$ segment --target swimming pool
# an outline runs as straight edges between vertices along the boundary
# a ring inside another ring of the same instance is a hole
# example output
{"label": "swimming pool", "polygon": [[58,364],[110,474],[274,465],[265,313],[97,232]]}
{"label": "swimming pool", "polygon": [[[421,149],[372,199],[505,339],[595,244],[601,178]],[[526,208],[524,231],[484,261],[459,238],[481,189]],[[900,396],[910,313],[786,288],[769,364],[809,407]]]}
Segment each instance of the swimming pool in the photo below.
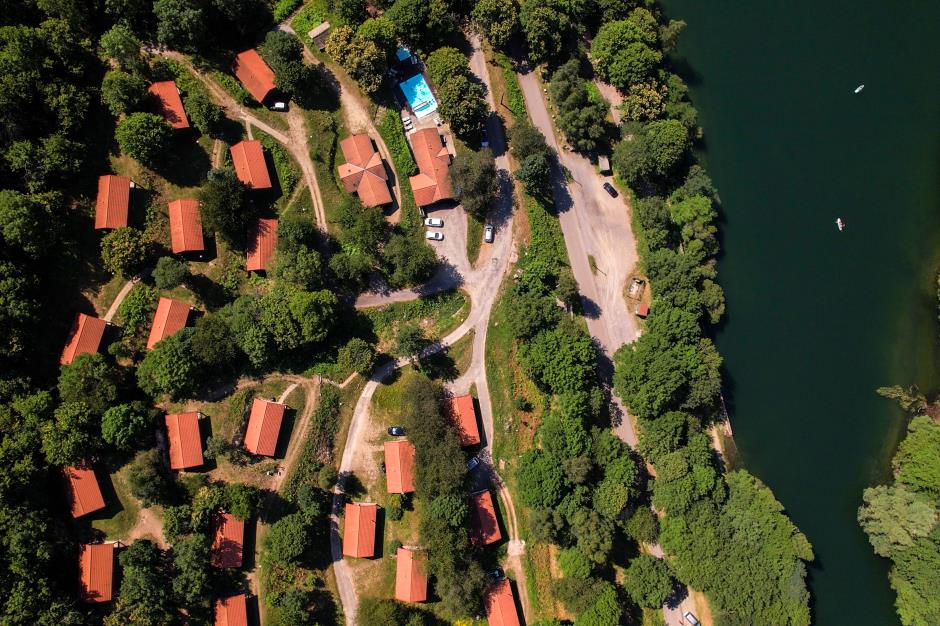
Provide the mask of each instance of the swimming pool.
{"label": "swimming pool", "polygon": [[422,74],[418,74],[398,85],[403,93],[410,107],[414,113],[419,119],[425,117],[437,110],[437,102],[432,93],[430,88]]}

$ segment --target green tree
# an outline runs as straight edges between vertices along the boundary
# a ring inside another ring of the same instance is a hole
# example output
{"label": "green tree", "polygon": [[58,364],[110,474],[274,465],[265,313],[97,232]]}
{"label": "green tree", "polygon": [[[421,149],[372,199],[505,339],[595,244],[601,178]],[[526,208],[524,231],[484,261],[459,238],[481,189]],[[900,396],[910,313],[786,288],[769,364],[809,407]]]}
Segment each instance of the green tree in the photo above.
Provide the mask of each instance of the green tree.
{"label": "green tree", "polygon": [[525,157],[514,174],[515,178],[521,182],[526,192],[538,198],[548,198],[551,193],[551,168],[546,154],[536,153]]}
{"label": "green tree", "polygon": [[16,250],[31,259],[38,259],[46,255],[50,247],[58,241],[59,233],[55,225],[63,211],[61,195],[55,193],[35,194],[27,195],[11,190],[0,190],[0,238],[11,251]]}
{"label": "green tree", "polygon": [[157,304],[157,292],[147,284],[137,283],[131,290],[119,306],[117,311],[119,318],[122,322],[125,336],[132,336],[149,326],[155,313]]}
{"label": "green tree", "polygon": [[350,371],[357,372],[364,375],[368,374],[373,368],[375,359],[375,351],[373,346],[361,338],[354,337],[347,342],[348,343],[339,349],[337,359],[337,365],[344,371]]}
{"label": "green tree", "polygon": [[143,441],[149,428],[153,428],[154,420],[153,411],[148,409],[141,401],[132,403],[116,405],[109,408],[103,413],[101,420],[101,428],[102,438],[111,445],[119,449],[126,450],[132,449]]}
{"label": "green tree", "polygon": [[334,466],[329,464],[323,466],[318,473],[317,478],[319,488],[325,491],[332,490],[336,483],[338,476],[338,472]]}
{"label": "green tree", "polygon": [[148,539],[138,539],[120,552],[118,558],[122,572],[119,598],[112,612],[104,620],[105,626],[123,626],[130,624],[145,626],[168,626],[174,622],[174,611],[171,595],[172,584],[166,568],[163,553]]}
{"label": "green tree", "polygon": [[100,415],[116,402],[119,392],[118,388],[119,376],[117,371],[100,353],[88,353],[77,356],[71,364],[61,366],[58,382],[59,399],[64,403],[84,403],[91,412]]}
{"label": "green tree", "polygon": [[564,576],[572,578],[586,579],[590,577],[593,567],[592,562],[583,554],[575,548],[567,548],[559,552],[558,559],[558,564]]}
{"label": "green tree", "polygon": [[891,558],[901,551],[911,548],[918,537],[927,536],[938,522],[938,510],[929,500],[910,491],[903,486],[881,486],[865,489],[863,497],[863,503],[858,512],[858,521],[867,534],[876,554]]}
{"label": "green tree", "polygon": [[262,491],[253,485],[249,485],[236,483],[225,484],[224,491],[225,507],[234,517],[240,520],[246,521],[257,515],[262,503],[263,495]]}
{"label": "green tree", "polygon": [[690,420],[689,416],[675,411],[669,411],[654,419],[639,419],[637,423],[639,432],[638,450],[644,457],[656,466],[663,456],[677,450],[684,444]]}
{"label": "green tree", "polygon": [[609,584],[599,595],[593,605],[580,615],[575,621],[574,626],[617,626],[620,622],[623,612],[620,600],[617,596],[616,589]]}
{"label": "green tree", "polygon": [[718,324],[725,311],[725,298],[723,290],[720,285],[709,279],[705,279],[702,283],[702,301],[709,319],[712,324]]}
{"label": "green tree", "polygon": [[517,471],[517,480],[521,499],[528,507],[550,508],[559,502],[563,494],[563,473],[556,460],[539,450],[533,449],[527,451],[522,455]]}
{"label": "green tree", "polygon": [[190,344],[191,330],[185,329],[160,341],[147,354],[138,366],[137,373],[138,384],[143,391],[153,398],[159,398],[165,394],[173,398],[179,398],[189,393],[195,388],[198,378],[198,365]]}
{"label": "green tree", "polygon": [[141,48],[141,42],[134,34],[127,24],[118,22],[100,36],[99,43],[104,58],[114,59],[122,69],[128,72],[138,72],[142,70],[144,65],[140,52]]}
{"label": "green tree", "polygon": [[153,5],[153,12],[157,21],[157,38],[158,42],[171,48],[191,53],[199,51],[206,43],[206,29],[207,21],[201,3],[196,0],[156,0]]}
{"label": "green tree", "polygon": [[190,277],[190,272],[186,263],[173,257],[165,256],[158,259],[152,274],[155,284],[158,289],[167,290],[176,288],[184,282]]}
{"label": "green tree", "polygon": [[295,513],[285,516],[273,524],[264,539],[266,558],[273,562],[285,562],[289,563],[296,562],[310,546],[308,527],[307,523],[302,514]]}
{"label": "green tree", "polygon": [[552,156],[553,152],[546,142],[544,136],[538,128],[531,124],[527,119],[514,125],[509,132],[509,140],[511,153],[514,158],[521,163],[529,156],[536,154],[541,154],[547,158]]}
{"label": "green tree", "polygon": [[129,115],[118,124],[115,135],[119,147],[122,152],[148,166],[153,166],[157,160],[164,152],[171,138],[172,130],[162,117],[150,113],[136,112]]}
{"label": "green tree", "polygon": [[344,23],[351,24],[358,24],[364,20],[368,14],[366,10],[366,3],[362,0],[332,0],[333,9],[340,17]]}
{"label": "green tree", "polygon": [[915,492],[924,494],[935,500],[940,499],[940,425],[923,415],[912,419],[908,426],[908,434],[901,443],[892,462],[897,469],[896,480]]}
{"label": "green tree", "polygon": [[614,527],[610,521],[598,515],[595,511],[580,508],[573,513],[569,521],[570,527],[569,531],[571,536],[576,539],[576,544],[579,550],[595,563],[601,564],[606,561],[613,544]]}
{"label": "green tree", "polygon": [[453,30],[453,22],[446,0],[396,0],[392,6],[385,14],[395,25],[397,36],[413,49],[421,53],[428,52],[438,47],[437,43],[446,38]]}
{"label": "green tree", "polygon": [[173,556],[174,572],[172,582],[173,591],[179,603],[188,608],[190,612],[208,613],[212,594],[210,573],[209,569],[210,551],[208,538],[200,535],[189,535],[179,540],[173,547]]}
{"label": "green tree", "polygon": [[648,554],[641,554],[631,561],[624,575],[624,588],[637,605],[647,608],[657,608],[661,607],[673,589],[673,580],[668,567],[665,561]]}
{"label": "green tree", "polygon": [[186,111],[193,125],[202,133],[211,137],[218,138],[221,134],[225,118],[223,110],[218,106],[202,91],[195,91],[187,95],[184,102]]}
{"label": "green tree", "polygon": [[68,402],[60,405],[54,412],[54,420],[42,425],[42,449],[49,463],[56,466],[73,466],[94,453],[98,449],[97,427],[97,419],[87,405],[79,402]]}
{"label": "green tree", "polygon": [[548,92],[559,112],[559,126],[574,149],[581,151],[594,150],[605,133],[604,127],[607,108],[605,104],[592,100],[589,96],[585,82],[579,75],[579,64],[577,59],[571,59],[552,74]]}
{"label": "green tree", "polygon": [[191,521],[192,511],[189,505],[184,504],[177,506],[168,506],[164,508],[163,523],[163,529],[167,540],[172,543],[176,543],[180,538],[192,532]]}
{"label": "green tree", "polygon": [[396,232],[389,239],[382,251],[383,259],[388,270],[387,279],[390,285],[397,288],[419,284],[429,279],[437,265],[437,257],[432,248],[426,245],[422,238]]}
{"label": "green tree", "polygon": [[249,227],[257,216],[252,204],[248,202],[246,187],[237,177],[233,169],[225,168],[211,171],[199,193],[201,219],[205,228],[210,231],[214,231],[230,246],[238,250],[244,250]]}
{"label": "green tree", "polygon": [[128,485],[132,494],[141,501],[144,506],[168,502],[172,492],[172,484],[170,479],[166,476],[163,464],[158,450],[154,448],[138,453],[128,471]]}
{"label": "green tree", "polygon": [[529,48],[529,58],[537,63],[556,60],[564,50],[566,43],[566,39],[570,36],[572,28],[571,22],[566,14],[559,11],[541,0],[522,0],[519,18],[521,29]]}
{"label": "green tree", "polygon": [[412,324],[408,324],[401,327],[396,334],[395,341],[395,354],[415,360],[429,343],[427,337],[423,328]]}
{"label": "green tree", "polygon": [[641,506],[636,509],[625,522],[622,527],[627,536],[641,543],[653,543],[657,541],[659,530],[659,525],[658,518],[649,507]]}
{"label": "green tree", "polygon": [[477,152],[465,151],[458,155],[450,169],[450,175],[456,191],[457,198],[465,210],[479,219],[484,219],[496,199],[499,187],[497,179],[495,162],[492,152],[486,147]]}
{"label": "green tree", "polygon": [[452,77],[438,87],[439,109],[443,118],[450,124],[452,129],[457,136],[463,139],[478,137],[482,130],[489,112],[485,87],[461,74]]}
{"label": "green tree", "polygon": [[474,25],[495,49],[505,49],[508,45],[511,38],[519,28],[519,6],[515,0],[481,0],[473,6],[471,17]]}
{"label": "green tree", "polygon": [[583,391],[591,377],[596,361],[596,352],[589,336],[569,318],[564,318],[555,328],[541,331],[527,344],[520,346],[519,355],[521,363],[528,374],[543,388],[558,394]]}
{"label": "green tree", "polygon": [[139,74],[133,74],[119,70],[111,70],[106,73],[103,79],[101,89],[101,100],[115,116],[135,110],[143,103],[147,96],[147,84]]}
{"label": "green tree", "polygon": [[239,355],[235,338],[228,324],[222,315],[216,314],[207,314],[197,320],[192,334],[190,344],[192,352],[197,360],[213,371],[219,372],[231,369]]}
{"label": "green tree", "polygon": [[141,231],[131,227],[122,227],[108,233],[101,241],[101,251],[102,261],[106,269],[112,273],[125,277],[129,277],[138,273],[149,259],[150,253],[150,246],[145,240]]}
{"label": "green tree", "polygon": [[469,77],[469,69],[467,57],[454,47],[442,47],[432,52],[427,58],[425,62],[428,74],[434,84],[439,87],[455,76]]}

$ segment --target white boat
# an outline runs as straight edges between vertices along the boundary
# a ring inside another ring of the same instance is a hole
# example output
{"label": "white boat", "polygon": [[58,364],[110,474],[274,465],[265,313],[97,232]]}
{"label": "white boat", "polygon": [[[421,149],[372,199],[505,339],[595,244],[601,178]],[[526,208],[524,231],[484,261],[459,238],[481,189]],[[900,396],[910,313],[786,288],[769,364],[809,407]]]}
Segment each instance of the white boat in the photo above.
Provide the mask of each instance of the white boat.
{"label": "white boat", "polygon": [[841,218],[837,218],[835,221],[839,231],[843,231],[845,227],[845,224]]}
{"label": "white boat", "polygon": [[859,94],[864,88],[865,86],[866,85],[862,84],[858,86],[854,91],[855,94]]}

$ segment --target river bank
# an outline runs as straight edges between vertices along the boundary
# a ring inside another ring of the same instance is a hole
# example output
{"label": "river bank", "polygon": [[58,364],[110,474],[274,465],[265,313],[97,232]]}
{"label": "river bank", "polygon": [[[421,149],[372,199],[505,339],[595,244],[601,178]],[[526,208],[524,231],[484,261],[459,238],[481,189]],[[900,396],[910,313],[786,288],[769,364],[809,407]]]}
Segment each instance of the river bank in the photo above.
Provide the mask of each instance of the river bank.
{"label": "river bank", "polygon": [[[940,73],[940,41],[933,26],[940,21],[940,4],[910,4],[903,13],[875,1],[754,5],[741,2],[705,6],[686,0],[666,0],[666,10],[689,23],[679,47],[707,136],[703,158],[722,196],[724,253],[718,269],[727,296],[729,316],[716,342],[725,360],[725,389],[742,463],[769,484],[818,553],[810,572],[815,624],[879,625],[897,623],[885,562],[874,555],[855,519],[863,489],[882,480],[906,422],[898,409],[873,393],[879,385],[916,382],[926,389],[937,388],[940,347],[937,342],[934,279],[940,247],[938,208],[936,124],[940,87],[932,78]],[[832,221],[841,215],[847,228],[840,234]],[[862,94],[852,93],[859,83],[867,84]]]}

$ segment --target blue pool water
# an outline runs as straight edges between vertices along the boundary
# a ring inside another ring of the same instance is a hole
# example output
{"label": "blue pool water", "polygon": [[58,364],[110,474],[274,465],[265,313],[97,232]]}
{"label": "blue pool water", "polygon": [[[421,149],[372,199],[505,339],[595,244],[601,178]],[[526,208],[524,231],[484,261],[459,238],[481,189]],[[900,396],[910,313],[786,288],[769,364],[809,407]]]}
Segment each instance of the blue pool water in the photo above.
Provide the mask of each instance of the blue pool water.
{"label": "blue pool water", "polygon": [[422,74],[418,74],[398,85],[403,93],[411,109],[418,118],[422,118],[437,110],[437,102],[432,93],[430,88]]}

